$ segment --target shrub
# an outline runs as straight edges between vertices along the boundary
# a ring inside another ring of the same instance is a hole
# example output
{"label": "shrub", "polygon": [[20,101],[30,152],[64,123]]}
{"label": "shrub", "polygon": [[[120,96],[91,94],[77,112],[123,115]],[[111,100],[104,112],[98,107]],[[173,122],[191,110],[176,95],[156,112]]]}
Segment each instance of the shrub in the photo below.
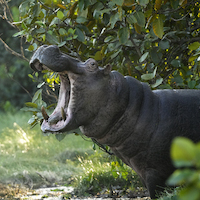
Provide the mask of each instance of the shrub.
{"label": "shrub", "polygon": [[171,151],[171,155],[174,165],[178,168],[172,175],[167,182],[171,185],[182,185],[184,186],[180,191],[178,194],[178,199],[183,200],[199,200],[200,198],[200,142],[196,144],[194,143],[189,139],[181,137],[176,137],[178,138],[175,138],[172,144]]}

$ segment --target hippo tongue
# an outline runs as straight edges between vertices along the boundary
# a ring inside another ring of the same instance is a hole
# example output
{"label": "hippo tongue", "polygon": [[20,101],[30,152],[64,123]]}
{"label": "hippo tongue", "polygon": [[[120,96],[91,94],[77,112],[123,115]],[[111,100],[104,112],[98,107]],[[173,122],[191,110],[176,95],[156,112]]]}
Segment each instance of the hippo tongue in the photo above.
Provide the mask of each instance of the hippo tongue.
{"label": "hippo tongue", "polygon": [[43,132],[60,132],[64,130],[71,130],[75,128],[77,128],[75,124],[73,122],[71,110],[67,107],[69,103],[70,98],[70,82],[68,77],[67,74],[61,73],[59,73],[60,77],[61,83],[59,94],[58,103],[55,109],[51,115],[49,116],[47,115],[45,110],[42,107],[42,112],[44,119],[41,128]]}

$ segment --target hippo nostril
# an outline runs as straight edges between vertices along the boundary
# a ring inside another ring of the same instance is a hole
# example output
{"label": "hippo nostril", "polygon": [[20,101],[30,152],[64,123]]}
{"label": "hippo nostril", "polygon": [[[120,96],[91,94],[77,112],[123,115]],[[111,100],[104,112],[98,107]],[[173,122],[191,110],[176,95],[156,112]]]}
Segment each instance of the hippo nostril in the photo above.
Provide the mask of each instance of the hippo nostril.
{"label": "hippo nostril", "polygon": [[38,70],[41,71],[43,70],[43,64],[41,63],[39,63]]}

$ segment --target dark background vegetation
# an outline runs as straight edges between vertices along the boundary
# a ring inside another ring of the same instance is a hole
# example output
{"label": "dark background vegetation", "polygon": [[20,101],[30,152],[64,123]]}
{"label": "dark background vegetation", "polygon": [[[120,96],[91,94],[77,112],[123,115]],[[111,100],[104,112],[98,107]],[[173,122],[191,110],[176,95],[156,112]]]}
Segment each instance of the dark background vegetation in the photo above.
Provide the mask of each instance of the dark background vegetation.
{"label": "dark background vegetation", "polygon": [[[28,66],[28,62],[21,59],[17,56],[13,54],[5,48],[4,44],[0,40],[0,99],[0,111],[14,111],[18,110],[24,106],[24,103],[31,100],[36,89],[36,84],[27,76],[32,70]],[[0,17],[0,36],[7,45],[12,49],[18,53],[20,53],[21,49],[20,44],[22,41],[24,49],[29,45],[24,43],[25,39],[14,38],[12,34],[16,33],[16,29],[13,25],[8,23],[4,17]],[[19,6],[22,1],[21,0],[9,1],[9,6],[13,12],[17,12]],[[30,52],[24,51],[25,55],[30,59],[31,53]],[[0,5],[0,15],[4,16],[3,15],[3,7],[4,6]]]}

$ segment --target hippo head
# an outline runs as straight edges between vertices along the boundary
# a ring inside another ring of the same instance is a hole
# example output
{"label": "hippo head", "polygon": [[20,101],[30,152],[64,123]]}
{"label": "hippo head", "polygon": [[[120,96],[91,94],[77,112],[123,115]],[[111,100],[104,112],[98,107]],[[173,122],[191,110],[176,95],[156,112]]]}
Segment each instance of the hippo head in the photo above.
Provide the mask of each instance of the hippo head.
{"label": "hippo head", "polygon": [[44,119],[41,128],[43,132],[51,132],[53,133],[64,132],[76,129],[80,126],[84,126],[93,120],[94,120],[99,111],[106,103],[108,99],[104,92],[109,90],[110,71],[111,71],[110,65],[104,68],[100,68],[95,60],[90,58],[84,62],[81,62],[61,52],[57,46],[53,45],[49,46],[43,45],[35,52],[31,59],[30,64],[31,68],[36,71],[41,71],[45,69],[52,71],[58,72],[61,81],[59,94],[57,106],[53,112],[49,117],[43,107],[42,112]]}

